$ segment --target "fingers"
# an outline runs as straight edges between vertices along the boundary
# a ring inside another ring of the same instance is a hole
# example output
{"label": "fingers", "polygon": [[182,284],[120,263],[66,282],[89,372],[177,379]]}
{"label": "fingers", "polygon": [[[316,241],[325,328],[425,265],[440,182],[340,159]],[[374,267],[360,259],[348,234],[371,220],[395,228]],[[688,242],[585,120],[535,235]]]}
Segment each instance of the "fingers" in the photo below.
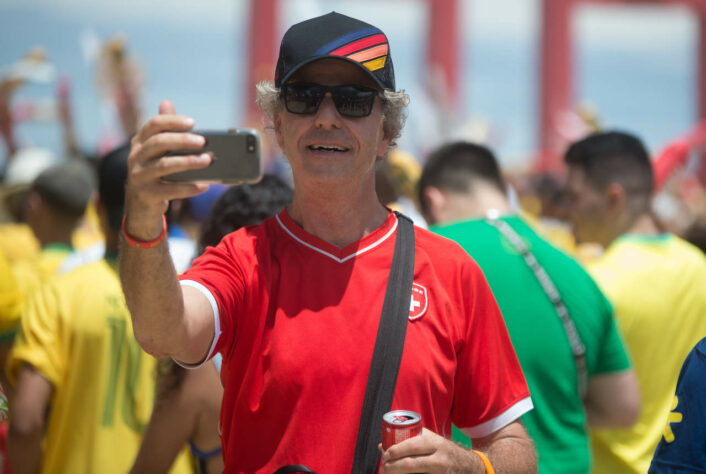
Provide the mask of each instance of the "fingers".
{"label": "fingers", "polygon": [[432,473],[453,471],[459,464],[453,451],[459,449],[454,443],[425,428],[420,435],[391,446],[384,454],[382,458],[382,470],[385,474],[398,473],[414,473],[423,472]]}
{"label": "fingers", "polygon": [[432,469],[430,468],[431,464],[427,461],[429,457],[410,456],[392,461],[382,463],[381,466],[380,473],[385,474],[419,473],[431,473]]}
{"label": "fingers", "polygon": [[[159,159],[171,152],[179,151],[179,155],[188,154],[192,151],[196,154],[205,144],[205,140],[202,136],[189,133],[183,133],[167,131],[150,136],[147,140],[140,142],[134,142],[132,147],[134,152],[133,160],[143,164]],[[178,170],[163,169],[167,174]],[[165,163],[171,163],[175,165],[180,161],[169,161]],[[168,157],[170,160],[177,157]]]}
{"label": "fingers", "polygon": [[193,157],[186,159],[177,159],[169,161],[162,160],[163,156],[170,152],[179,151],[180,154],[188,154],[192,151],[196,152],[204,147],[205,143],[204,137],[186,132],[194,127],[194,120],[188,116],[176,115],[175,108],[172,102],[165,100],[160,103],[159,110],[159,115],[153,117],[145,123],[131,141],[131,149],[128,164],[131,171],[129,176],[133,180],[137,178],[149,180],[158,179],[167,174],[180,171],[207,166],[210,160],[203,157]]}
{"label": "fingers", "polygon": [[[206,167],[213,160],[210,155],[197,152],[205,146],[205,137],[187,132],[194,127],[194,120],[189,117],[177,114],[173,103],[165,100],[159,104],[159,114],[149,119],[132,139],[130,153],[128,158],[127,209],[130,223],[158,221],[158,217],[165,212],[170,200],[191,197],[208,189],[208,185],[192,183],[175,183],[162,181],[164,176],[181,171]],[[174,151],[180,152],[179,156],[165,156]]]}
{"label": "fingers", "polygon": [[143,143],[159,133],[166,132],[184,132],[190,130],[194,124],[194,120],[187,116],[167,114],[160,114],[149,119],[141,128],[133,138],[132,143]]}
{"label": "fingers", "polygon": [[383,462],[390,461],[410,456],[423,456],[433,454],[436,450],[435,441],[434,436],[439,436],[429,430],[423,429],[422,433],[419,435],[396,444],[387,449],[383,456]]}
{"label": "fingers", "polygon": [[175,106],[174,105],[171,101],[167,100],[164,100],[160,103],[159,108],[159,114],[176,114]]}

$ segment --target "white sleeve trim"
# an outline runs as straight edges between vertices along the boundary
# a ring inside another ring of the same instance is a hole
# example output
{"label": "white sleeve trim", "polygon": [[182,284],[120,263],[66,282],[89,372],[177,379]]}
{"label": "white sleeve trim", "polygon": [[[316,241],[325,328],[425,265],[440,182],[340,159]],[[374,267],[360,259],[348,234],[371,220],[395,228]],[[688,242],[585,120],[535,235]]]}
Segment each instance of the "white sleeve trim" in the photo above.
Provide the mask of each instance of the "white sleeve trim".
{"label": "white sleeve trim", "polygon": [[504,427],[518,419],[520,416],[533,409],[533,404],[530,397],[526,397],[516,403],[504,412],[498,416],[479,425],[469,428],[463,428],[464,432],[469,435],[470,438],[479,438],[484,437]]}
{"label": "white sleeve trim", "polygon": [[221,334],[219,311],[217,303],[213,295],[210,290],[200,283],[192,280],[181,280],[180,283],[183,286],[193,287],[202,293],[208,300],[211,306],[214,320],[214,337],[208,353],[202,361],[194,364],[189,364],[173,359],[178,365],[187,369],[195,369],[200,367],[210,359],[213,353]]}

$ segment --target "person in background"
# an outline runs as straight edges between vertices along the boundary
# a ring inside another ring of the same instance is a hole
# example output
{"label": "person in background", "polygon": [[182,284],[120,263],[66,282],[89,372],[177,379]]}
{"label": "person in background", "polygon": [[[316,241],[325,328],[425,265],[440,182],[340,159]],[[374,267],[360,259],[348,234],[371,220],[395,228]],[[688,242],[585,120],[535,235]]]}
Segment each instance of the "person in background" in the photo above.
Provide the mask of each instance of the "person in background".
{"label": "person in background", "polygon": [[565,215],[563,200],[563,183],[555,173],[544,173],[528,174],[520,172],[515,174],[508,174],[503,177],[507,184],[511,204],[526,221],[537,231],[540,236],[544,237],[554,246],[571,255],[576,255],[577,251],[572,233]]}
{"label": "person in background", "polygon": [[94,171],[89,164],[79,159],[69,159],[53,166],[42,172],[32,183],[27,195],[24,210],[24,217],[40,244],[41,250],[37,264],[39,271],[38,280],[58,273],[64,273],[72,269],[72,265],[66,259],[74,253],[72,238],[75,231],[79,226],[96,187]]}
{"label": "person in background", "polygon": [[42,172],[58,162],[57,157],[47,149],[39,148],[22,148],[16,152],[12,159],[5,168],[0,192],[2,199],[0,210],[2,214],[2,221],[0,225],[0,250],[11,264],[20,261],[30,260],[36,258],[40,250],[40,244],[26,221],[24,216],[28,191],[35,178]]}
{"label": "person in background", "polygon": [[[19,329],[8,363],[8,374],[15,388],[15,395],[10,401],[9,451],[14,474],[35,473],[127,472],[133,461],[153,405],[155,360],[141,350],[133,335],[130,318],[119,283],[116,257],[122,212],[128,148],[127,144],[102,158],[99,169],[99,198],[97,209],[106,239],[106,257],[47,280],[28,297],[21,316]],[[187,458],[181,460],[181,472],[189,468]],[[63,181],[64,186],[77,186]]]}
{"label": "person in background", "polygon": [[706,255],[706,217],[696,221],[689,226],[685,232],[683,238],[701,250]]}
{"label": "person in background", "polygon": [[416,193],[417,183],[421,174],[421,167],[415,157],[410,154],[395,148],[390,150],[383,159],[376,162],[376,191],[382,204],[411,218],[415,225],[426,228],[426,222],[417,209],[417,197]]}
{"label": "person in background", "polygon": [[187,229],[189,227],[198,226],[197,222],[187,222],[191,220],[188,215],[188,200],[175,200],[170,202],[169,208],[166,214],[167,220],[168,245],[177,273],[180,273],[188,269],[192,261],[198,254],[196,253],[197,243],[195,239]]}
{"label": "person in background", "polygon": [[[6,361],[7,353],[14,337],[16,330],[16,323],[19,319],[22,307],[22,294],[19,289],[11,266],[9,262],[1,252],[0,254],[0,358]],[[4,366],[0,366],[0,373],[5,374]],[[0,385],[4,381],[0,378]],[[7,382],[5,377],[4,382]]]}
{"label": "person in background", "polygon": [[[220,357],[216,356],[211,362],[193,370],[186,370],[171,359],[161,359],[155,408],[147,428],[136,460],[131,472],[135,474],[165,472],[185,443],[189,443],[195,463],[195,473],[200,474],[222,473],[224,467],[218,430],[218,419],[223,392],[219,377]],[[288,185],[274,175],[265,175],[257,184],[228,187],[222,194],[203,223],[199,245],[201,254],[208,247],[217,245],[224,236],[241,228],[259,224],[265,219],[275,215],[291,202],[292,192]]]}
{"label": "person in background", "polygon": [[652,215],[653,174],[649,156],[641,140],[633,135],[618,131],[609,131],[591,135],[571,145],[564,156],[568,169],[566,189],[570,218],[577,243],[595,242],[605,249],[602,255],[588,264],[589,270],[614,307],[615,316],[633,360],[639,383],[643,403],[640,417],[632,428],[593,430],[592,437],[596,473],[643,473],[647,471],[671,409],[679,370],[687,354],[706,333],[706,256],[697,248],[672,234],[661,232]]}
{"label": "person in background", "polygon": [[[527,222],[513,211],[507,196],[507,187],[493,153],[487,147],[465,142],[455,142],[441,147],[430,154],[423,169],[419,185],[419,198],[422,210],[433,231],[459,243],[481,267],[498,302],[529,387],[535,409],[523,415],[522,420],[536,446],[540,473],[591,473],[591,460],[587,427],[630,427],[638,417],[640,404],[637,381],[614,321],[611,306],[586,271],[572,258],[538,235]],[[573,328],[577,332],[585,366],[578,367],[568,333]],[[538,264],[551,281],[556,293],[541,284],[537,272],[530,267],[528,259]],[[569,313],[569,328],[563,323],[551,299],[555,294]],[[457,431],[454,439],[464,442],[469,440]],[[514,238],[520,238],[521,249],[516,246]]]}
{"label": "person in background", "polygon": [[79,224],[92,197],[95,187],[95,171],[86,163],[77,159],[71,159],[53,165],[41,172],[30,184],[23,199],[22,213],[24,221],[28,224],[39,244],[41,249],[36,258],[17,261],[12,266],[12,273],[19,296],[19,306],[12,311],[0,314],[0,327],[3,331],[0,335],[0,381],[8,390],[8,394],[12,399],[12,387],[8,385],[5,370],[8,352],[11,348],[22,312],[25,299],[37,288],[53,277],[70,271],[83,263],[75,255],[72,243],[72,235]]}
{"label": "person in background", "polygon": [[662,438],[657,447],[649,469],[649,474],[676,474],[696,472],[706,472],[706,449],[704,449],[704,440],[706,440],[706,336],[696,344],[688,355],[682,366],[678,379],[677,386],[670,413],[667,419]]}
{"label": "person in background", "polygon": [[[13,328],[15,323],[19,318],[22,303],[22,299],[9,263],[1,252],[0,255],[0,360],[7,361],[7,355],[13,339],[15,332]],[[10,472],[9,457],[7,449],[8,417],[0,416],[0,472]],[[7,385],[8,381],[5,373],[4,366],[0,366],[0,372],[2,375],[0,378],[0,389]],[[7,412],[7,403],[6,396],[3,390],[3,396],[5,396],[5,408]]]}
{"label": "person in background", "polygon": [[7,445],[7,432],[8,412],[9,410],[7,397],[1,385],[0,387],[0,472],[9,474],[12,472],[9,460],[9,453]]}
{"label": "person in background", "polygon": [[[334,12],[293,25],[283,36],[274,80],[258,84],[258,103],[273,121],[277,141],[290,163],[295,187],[291,206],[259,225],[238,230],[196,259],[191,268],[178,277],[168,255],[164,214],[171,199],[189,197],[207,189],[203,183],[166,183],[160,178],[170,173],[208,166],[212,159],[206,154],[181,157],[165,156],[170,150],[202,148],[204,138],[189,132],[195,121],[177,114],[171,102],[163,101],[158,115],[147,121],[132,141],[120,269],[123,288],[132,316],[136,337],[147,351],[162,356],[168,355],[188,366],[199,365],[219,351],[223,358],[221,377],[225,387],[220,421],[225,471],[272,472],[285,465],[302,464],[318,472],[351,472],[361,410],[398,228],[403,220],[382,205],[375,191],[375,165],[401,133],[408,96],[395,90],[394,74],[387,37],[377,27]],[[533,406],[500,313],[479,267],[457,246],[420,228],[415,228],[414,284],[405,345],[391,408],[418,411],[426,428],[421,435],[388,448],[382,457],[382,472],[483,472],[490,463],[501,473],[532,472],[536,467],[534,448],[517,419]],[[466,450],[449,439],[452,421],[473,437],[475,451]]]}

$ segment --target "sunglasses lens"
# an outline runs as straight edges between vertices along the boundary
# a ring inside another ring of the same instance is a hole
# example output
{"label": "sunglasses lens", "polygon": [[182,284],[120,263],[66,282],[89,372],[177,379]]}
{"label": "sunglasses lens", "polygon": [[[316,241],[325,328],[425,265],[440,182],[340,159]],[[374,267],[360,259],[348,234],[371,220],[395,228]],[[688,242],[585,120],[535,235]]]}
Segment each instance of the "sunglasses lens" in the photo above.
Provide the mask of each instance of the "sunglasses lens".
{"label": "sunglasses lens", "polygon": [[283,95],[286,108],[290,113],[301,114],[314,114],[318,109],[326,93],[330,92],[337,110],[343,116],[355,118],[368,116],[371,112],[374,104],[375,96],[379,94],[376,90],[359,86],[346,85],[342,86],[324,86],[316,84],[300,83],[292,83],[283,85]]}
{"label": "sunglasses lens", "polygon": [[375,97],[378,93],[374,90],[355,86],[337,86],[333,92],[333,98],[336,108],[341,115],[349,117],[363,117],[367,116],[371,113]]}
{"label": "sunglasses lens", "polygon": [[284,86],[284,99],[287,110],[291,113],[300,114],[312,114],[316,112],[324,96],[325,92],[320,86],[308,84],[301,84],[296,83],[292,84],[288,84]]}

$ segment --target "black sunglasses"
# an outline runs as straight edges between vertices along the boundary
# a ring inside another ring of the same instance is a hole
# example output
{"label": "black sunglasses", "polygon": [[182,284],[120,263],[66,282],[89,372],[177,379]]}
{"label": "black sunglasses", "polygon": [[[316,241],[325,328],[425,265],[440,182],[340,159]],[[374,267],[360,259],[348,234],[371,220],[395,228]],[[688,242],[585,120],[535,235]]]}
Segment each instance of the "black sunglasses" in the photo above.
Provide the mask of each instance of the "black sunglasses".
{"label": "black sunglasses", "polygon": [[379,95],[379,91],[362,86],[352,85],[327,86],[310,83],[290,83],[282,85],[282,94],[286,108],[290,113],[299,114],[312,114],[316,113],[326,94],[330,92],[336,109],[342,116],[354,118],[366,117],[371,113],[374,103],[375,97]]}

